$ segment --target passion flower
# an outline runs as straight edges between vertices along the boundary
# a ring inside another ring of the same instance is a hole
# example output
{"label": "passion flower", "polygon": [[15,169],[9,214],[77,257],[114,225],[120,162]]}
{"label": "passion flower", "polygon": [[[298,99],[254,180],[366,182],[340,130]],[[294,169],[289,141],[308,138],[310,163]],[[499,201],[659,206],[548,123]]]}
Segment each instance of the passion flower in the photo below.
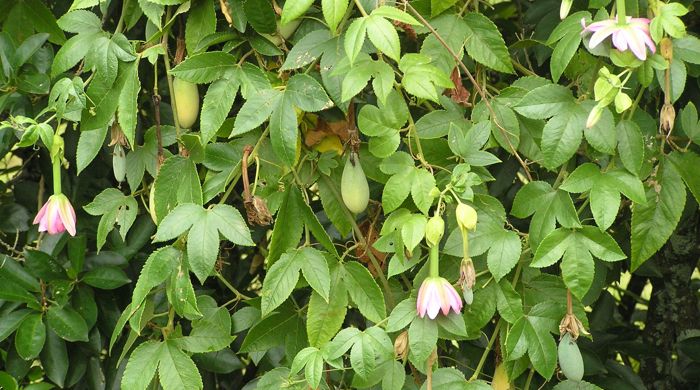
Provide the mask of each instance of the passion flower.
{"label": "passion flower", "polygon": [[199,93],[196,85],[187,81],[178,78],[174,78],[173,83],[173,87],[178,120],[181,127],[189,129],[193,126],[196,121],[199,111]]}
{"label": "passion flower", "polygon": [[363,212],[367,207],[369,200],[369,189],[367,180],[359,161],[359,157],[356,153],[352,152],[347,160],[342,174],[341,183],[341,193],[343,201],[347,208],[352,212],[356,214]]}
{"label": "passion flower", "polygon": [[40,225],[38,231],[42,232],[46,231],[48,234],[53,235],[67,231],[71,236],[75,236],[76,232],[76,215],[73,207],[67,197],[60,193],[51,195],[47,201],[39,211],[32,223]]}
{"label": "passion flower", "polygon": [[566,377],[568,379],[574,381],[581,381],[584,373],[584,366],[581,354],[576,342],[572,337],[570,333],[566,332],[561,339],[558,348],[558,354],[559,364],[562,372]]}

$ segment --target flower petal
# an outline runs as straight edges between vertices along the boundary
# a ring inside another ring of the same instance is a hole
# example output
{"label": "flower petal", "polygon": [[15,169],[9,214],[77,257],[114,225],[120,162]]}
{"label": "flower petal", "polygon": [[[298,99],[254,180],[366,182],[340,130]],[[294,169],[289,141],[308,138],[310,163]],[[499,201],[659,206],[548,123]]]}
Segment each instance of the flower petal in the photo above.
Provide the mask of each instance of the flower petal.
{"label": "flower petal", "polygon": [[75,236],[76,232],[76,217],[75,212],[69,200],[64,196],[58,201],[59,206],[58,208],[62,223],[71,236]]}
{"label": "flower petal", "polygon": [[597,30],[591,37],[589,44],[590,47],[593,48],[597,46],[609,36],[614,33],[616,29],[619,28],[615,25],[609,25],[604,28]]}

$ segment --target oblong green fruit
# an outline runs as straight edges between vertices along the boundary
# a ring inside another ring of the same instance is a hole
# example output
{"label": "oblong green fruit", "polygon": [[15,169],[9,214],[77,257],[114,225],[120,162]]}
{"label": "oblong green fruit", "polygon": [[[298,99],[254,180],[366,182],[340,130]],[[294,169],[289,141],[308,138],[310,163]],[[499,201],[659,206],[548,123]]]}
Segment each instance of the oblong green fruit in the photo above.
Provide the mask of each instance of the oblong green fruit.
{"label": "oblong green fruit", "polygon": [[114,148],[113,155],[113,172],[116,180],[121,183],[125,180],[126,172],[126,158],[124,148],[120,144],[116,144]]}
{"label": "oblong green fruit", "polygon": [[581,381],[584,374],[584,366],[581,353],[576,343],[568,332],[561,338],[558,348],[558,357],[561,370],[568,379],[574,381]]}
{"label": "oblong green fruit", "polygon": [[347,160],[342,174],[341,185],[341,192],[343,201],[348,209],[352,212],[356,214],[360,213],[366,209],[369,201],[369,189],[367,180],[359,161],[359,157],[352,151],[350,156]]}
{"label": "oblong green fruit", "polygon": [[189,129],[193,126],[196,121],[199,111],[199,95],[197,85],[174,77],[173,83],[173,87],[176,105],[178,121],[181,127]]}

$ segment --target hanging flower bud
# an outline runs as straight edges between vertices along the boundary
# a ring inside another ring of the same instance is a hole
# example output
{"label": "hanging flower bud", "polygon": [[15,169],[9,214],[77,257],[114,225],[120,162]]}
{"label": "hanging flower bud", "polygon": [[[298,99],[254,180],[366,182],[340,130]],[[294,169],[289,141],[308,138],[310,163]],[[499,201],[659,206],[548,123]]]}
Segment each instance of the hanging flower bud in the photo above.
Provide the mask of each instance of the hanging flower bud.
{"label": "hanging flower bud", "polygon": [[670,38],[666,37],[661,40],[660,45],[660,51],[663,58],[669,61],[673,60],[673,44]]}
{"label": "hanging flower bud", "polygon": [[427,243],[431,247],[438,245],[444,233],[445,225],[444,221],[438,214],[429,219],[426,225],[425,231],[425,235]]}
{"label": "hanging flower bud", "polygon": [[573,0],[563,0],[561,1],[560,10],[560,19],[564,19],[567,17],[572,6]]}
{"label": "hanging flower bud", "polygon": [[476,275],[472,260],[471,258],[462,259],[460,266],[460,275],[459,282],[463,289],[466,288],[471,289],[474,287],[476,279]]}
{"label": "hanging flower bud", "polygon": [[602,114],[603,108],[603,107],[599,105],[595,105],[589,114],[586,124],[586,128],[592,128],[599,120]]}
{"label": "hanging flower bud", "polygon": [[399,334],[395,340],[394,344],[394,348],[395,356],[401,360],[405,360],[407,356],[408,352],[408,331],[404,331]]}
{"label": "hanging flower bud", "polygon": [[477,214],[476,210],[472,207],[466,204],[460,202],[457,206],[456,211],[456,216],[457,222],[461,230],[475,230],[477,222]]}
{"label": "hanging flower bud", "polygon": [[39,224],[38,232],[47,232],[51,235],[59,234],[66,231],[73,237],[76,233],[76,215],[73,207],[67,197],[64,194],[58,193],[49,197],[47,201],[39,211],[33,221],[33,224]]}
{"label": "hanging flower bud", "polygon": [[660,117],[660,121],[662,129],[668,134],[673,129],[675,121],[676,114],[673,104],[665,103],[661,110]]}

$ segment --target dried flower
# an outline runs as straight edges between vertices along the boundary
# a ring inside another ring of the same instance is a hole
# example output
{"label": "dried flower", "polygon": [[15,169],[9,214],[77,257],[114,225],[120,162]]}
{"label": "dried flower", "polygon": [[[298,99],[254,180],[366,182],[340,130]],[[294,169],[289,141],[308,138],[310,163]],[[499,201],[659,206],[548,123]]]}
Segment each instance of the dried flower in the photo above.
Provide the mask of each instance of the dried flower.
{"label": "dried flower", "polygon": [[593,34],[588,45],[593,49],[608,37],[612,35],[612,43],[618,50],[623,51],[629,50],[640,60],[644,61],[647,56],[645,44],[653,54],[655,53],[656,47],[650,35],[649,26],[650,20],[646,18],[634,18],[627,16],[624,24],[618,22],[617,18],[595,22],[587,26],[585,24],[585,19],[581,19],[581,23],[584,28],[583,33],[592,32]]}
{"label": "dried flower", "polygon": [[34,219],[33,224],[39,224],[39,231],[42,232],[46,231],[52,235],[61,233],[67,230],[71,236],[75,236],[76,232],[76,215],[72,205],[65,195],[59,193],[51,196],[39,211]]}
{"label": "dried flower", "polygon": [[273,220],[265,200],[257,196],[253,196],[253,197],[244,201],[244,205],[248,221],[251,224],[256,224],[260,226],[266,226],[271,224]]}
{"label": "dried flower", "polygon": [[427,277],[423,282],[419,290],[417,301],[417,313],[422,319],[427,314],[430,319],[435,319],[439,311],[442,310],[443,315],[447,315],[451,309],[456,313],[460,312],[463,304],[460,296],[451,284],[445,279],[441,277]]}
{"label": "dried flower", "polygon": [[675,109],[673,105],[669,103],[665,103],[661,109],[660,118],[661,127],[667,134],[674,128],[676,114]]}
{"label": "dried flower", "polygon": [[395,356],[402,360],[406,359],[408,352],[408,331],[404,331],[398,335],[394,342],[394,350]]}

